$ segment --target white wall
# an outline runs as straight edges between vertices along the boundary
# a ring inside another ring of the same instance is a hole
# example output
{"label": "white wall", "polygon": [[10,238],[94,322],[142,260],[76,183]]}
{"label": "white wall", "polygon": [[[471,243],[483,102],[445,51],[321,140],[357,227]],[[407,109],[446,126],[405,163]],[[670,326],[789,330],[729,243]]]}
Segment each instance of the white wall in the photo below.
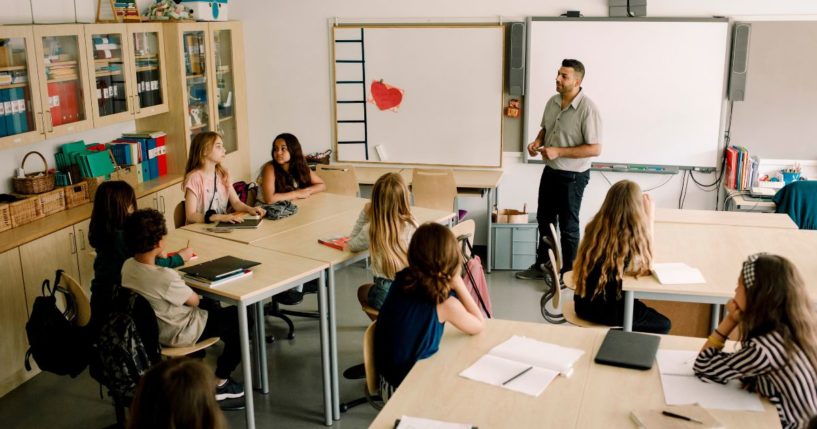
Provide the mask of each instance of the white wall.
{"label": "white wall", "polygon": [[[277,133],[288,131],[299,136],[307,152],[331,148],[332,136],[329,58],[330,36],[330,20],[335,17],[367,19],[374,22],[395,19],[417,22],[428,20],[439,22],[503,17],[504,21],[522,19],[527,16],[556,16],[568,10],[580,10],[586,16],[607,16],[607,0],[505,0],[416,0],[409,2],[369,0],[231,0],[230,18],[244,22],[251,152],[251,168],[256,171],[269,157],[270,140]],[[817,3],[812,0],[650,0],[647,13],[653,17],[668,16],[689,17],[728,16],[743,19],[817,19]],[[535,211],[536,193],[542,166],[519,164],[518,154],[508,153],[505,157],[505,174],[500,191],[500,206],[520,207],[526,201],[530,211]],[[0,151],[0,179],[10,177],[25,151],[35,149],[48,153],[52,160],[57,144],[81,138],[90,141],[104,140],[134,126],[132,121],[100,130],[48,141],[22,149]],[[64,0],[36,0],[26,1],[0,0],[1,23],[32,23],[32,12],[49,11],[48,5],[70,3]],[[583,221],[599,205],[608,184],[595,172],[586,193],[582,213]],[[81,21],[87,20],[91,0],[76,0],[74,9],[59,6],[57,16],[48,16],[49,21],[74,22],[79,15]],[[679,177],[675,177],[665,186],[652,192],[661,207],[675,207],[680,188]],[[690,185],[686,208],[714,208],[715,197]],[[609,178],[629,177],[647,187],[659,183],[665,176],[608,174]],[[463,205],[477,214],[484,212],[484,204],[471,198],[463,199]],[[0,180],[0,193],[7,190],[11,180]],[[521,142],[505,142],[505,148],[521,148]],[[484,242],[484,237],[477,236],[477,242]],[[515,121],[509,128],[517,128]],[[709,176],[700,179],[711,181]]]}

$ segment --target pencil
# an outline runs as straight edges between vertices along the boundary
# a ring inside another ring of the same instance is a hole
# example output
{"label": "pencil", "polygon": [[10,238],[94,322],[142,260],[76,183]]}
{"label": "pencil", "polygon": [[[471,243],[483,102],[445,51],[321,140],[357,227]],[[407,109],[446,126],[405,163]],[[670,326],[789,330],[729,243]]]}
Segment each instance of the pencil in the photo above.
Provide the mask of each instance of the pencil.
{"label": "pencil", "polygon": [[529,366],[529,367],[520,372],[504,382],[500,385],[504,386],[511,382],[512,381],[523,375],[529,371],[533,368],[533,366]]}
{"label": "pencil", "polygon": [[186,248],[189,248],[190,246],[190,241],[188,238]]}

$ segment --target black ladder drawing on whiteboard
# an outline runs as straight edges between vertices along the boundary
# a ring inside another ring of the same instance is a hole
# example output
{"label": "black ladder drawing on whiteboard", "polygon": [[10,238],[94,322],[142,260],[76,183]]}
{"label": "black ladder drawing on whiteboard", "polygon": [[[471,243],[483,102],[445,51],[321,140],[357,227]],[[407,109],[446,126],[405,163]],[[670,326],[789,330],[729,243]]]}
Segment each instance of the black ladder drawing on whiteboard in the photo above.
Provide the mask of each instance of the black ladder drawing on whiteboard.
{"label": "black ladder drawing on whiteboard", "polygon": [[[361,68],[361,80],[336,80],[336,85],[360,85],[360,99],[348,100],[336,100],[336,104],[360,104],[362,107],[362,119],[337,119],[338,141],[338,145],[362,144],[364,147],[365,160],[369,160],[368,147],[368,131],[367,120],[366,89],[365,84],[366,80],[365,67],[364,30],[362,27],[358,39],[336,39],[334,43],[356,43],[360,45],[360,59],[335,59],[336,64],[344,63],[359,64]],[[363,124],[363,140],[340,140],[340,130],[344,124]]]}

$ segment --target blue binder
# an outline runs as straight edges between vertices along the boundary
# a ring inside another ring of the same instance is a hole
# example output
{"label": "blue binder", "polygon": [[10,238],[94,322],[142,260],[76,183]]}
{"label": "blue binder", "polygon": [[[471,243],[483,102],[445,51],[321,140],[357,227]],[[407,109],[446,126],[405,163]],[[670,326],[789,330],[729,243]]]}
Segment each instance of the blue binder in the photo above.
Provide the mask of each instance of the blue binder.
{"label": "blue binder", "polygon": [[28,123],[27,118],[27,104],[25,98],[25,93],[24,89],[19,87],[14,89],[16,94],[15,98],[18,104],[18,112],[17,123],[19,127],[18,129],[18,133],[24,133],[29,131]]}
{"label": "blue binder", "polygon": [[14,130],[13,111],[11,99],[11,89],[6,89],[4,90],[0,90],[0,102],[2,102],[4,107],[4,126],[6,135],[10,135],[15,134]]}
{"label": "blue binder", "polygon": [[0,90],[0,137],[5,136],[9,134],[7,130],[6,121],[6,116],[4,100],[5,94],[7,90]]}

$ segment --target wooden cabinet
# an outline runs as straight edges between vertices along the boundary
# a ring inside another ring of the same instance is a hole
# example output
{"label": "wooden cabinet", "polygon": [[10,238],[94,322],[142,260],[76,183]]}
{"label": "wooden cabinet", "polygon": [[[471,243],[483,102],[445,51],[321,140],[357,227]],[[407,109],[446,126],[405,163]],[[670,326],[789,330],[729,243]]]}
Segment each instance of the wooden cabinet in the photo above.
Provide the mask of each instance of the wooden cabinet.
{"label": "wooden cabinet", "polygon": [[86,49],[88,55],[87,62],[91,66],[89,86],[95,91],[95,101],[93,105],[94,125],[100,126],[166,112],[168,108],[165,84],[163,36],[161,24],[89,24],[84,26]]}
{"label": "wooden cabinet", "polygon": [[0,398],[4,395],[36,374],[37,370],[27,372],[23,365],[23,358],[28,346],[25,328],[28,317],[26,298],[19,249],[15,248],[0,254],[0,271],[4,280],[0,283]]}
{"label": "wooden cabinet", "polygon": [[174,216],[176,207],[184,200],[184,194],[181,189],[181,185],[173,185],[152,194],[147,195],[137,199],[137,206],[139,209],[150,208],[157,210],[164,215],[168,232],[175,230]]}
{"label": "wooden cabinet", "polygon": [[[167,141],[175,147],[168,147],[168,164],[169,174],[183,174],[188,149],[195,135],[205,131],[217,131],[221,133],[228,153],[225,166],[235,180],[249,179],[249,155],[246,113],[246,89],[244,79],[243,31],[239,22],[217,23],[184,23],[168,24],[163,27],[167,62],[167,81],[169,108],[167,113],[137,120],[137,130],[163,130],[168,134]],[[175,156],[182,151],[185,156]]]}
{"label": "wooden cabinet", "polygon": [[16,147],[43,140],[45,131],[42,121],[42,113],[37,74],[37,64],[34,44],[34,35],[30,26],[0,26],[0,42],[4,43],[0,48],[0,75],[5,76],[4,81],[0,81],[0,105],[3,115],[4,123],[0,125],[0,149]]}
{"label": "wooden cabinet", "polygon": [[32,26],[35,46],[41,111],[35,109],[36,113],[41,114],[46,138],[80,132],[93,127],[90,92],[88,85],[88,68],[86,60],[86,46],[84,42],[83,25],[49,25],[47,26]]}
{"label": "wooden cabinet", "polygon": [[25,291],[28,313],[32,308],[34,299],[42,294],[41,286],[44,279],[49,279],[53,282],[57,268],[61,269],[76,279],[80,278],[79,269],[77,263],[78,246],[74,226],[69,226],[53,233],[25,244],[19,247]]}
{"label": "wooden cabinet", "polygon": [[73,226],[74,230],[74,237],[76,244],[76,248],[77,266],[79,274],[78,280],[85,291],[90,297],[91,289],[91,282],[94,277],[94,261],[96,257],[96,250],[91,246],[88,238],[90,218]]}

